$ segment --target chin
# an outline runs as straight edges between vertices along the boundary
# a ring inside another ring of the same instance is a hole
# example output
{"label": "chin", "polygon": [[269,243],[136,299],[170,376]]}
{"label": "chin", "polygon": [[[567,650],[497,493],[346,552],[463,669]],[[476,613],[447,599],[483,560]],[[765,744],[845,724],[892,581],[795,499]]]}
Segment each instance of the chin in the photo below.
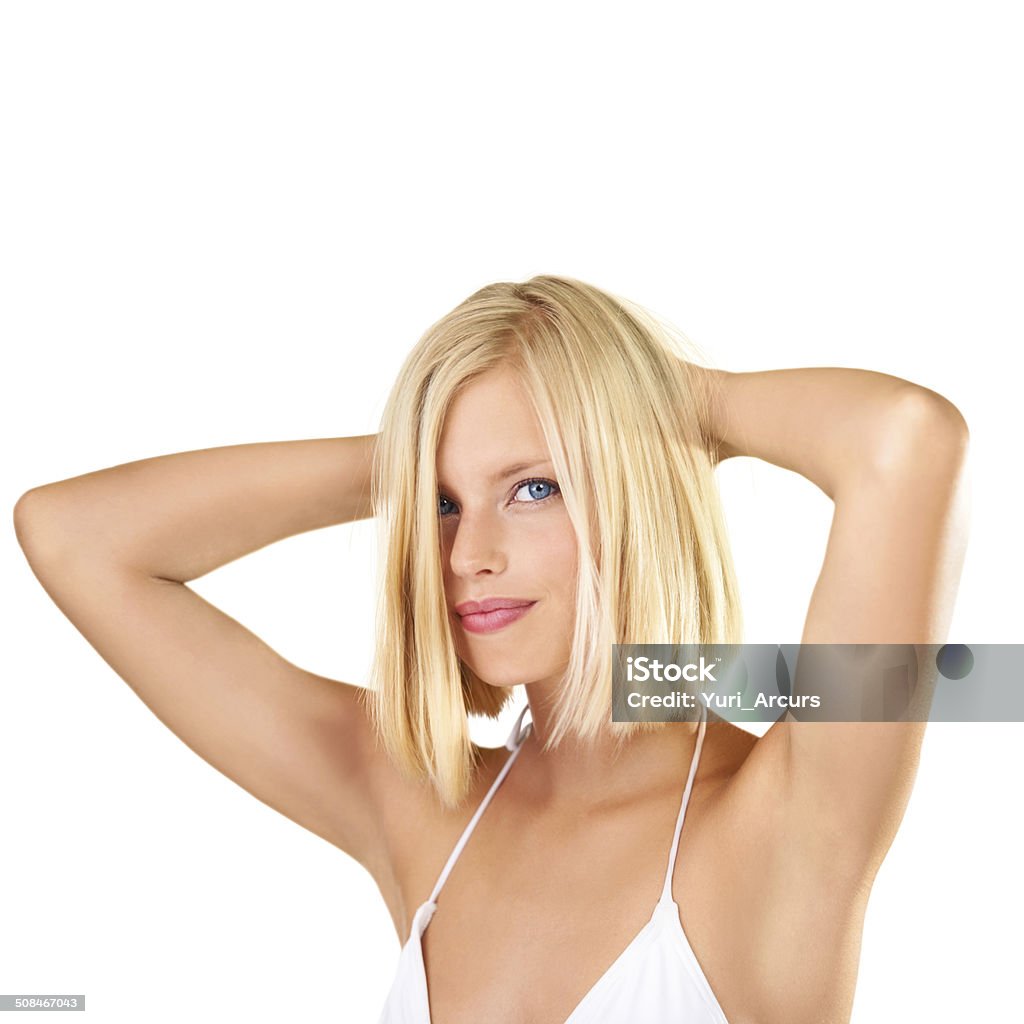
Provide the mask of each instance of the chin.
{"label": "chin", "polygon": [[488,682],[489,685],[496,689],[512,691],[516,685],[518,685],[518,681],[507,681],[509,682],[492,683]]}
{"label": "chin", "polygon": [[483,683],[489,686],[502,689],[510,689],[524,681],[524,673],[520,670],[513,669],[505,671],[501,671],[483,666],[477,666],[463,662]]}
{"label": "chin", "polygon": [[491,687],[501,689],[510,689],[522,682],[522,675],[510,676],[501,676],[485,675],[477,673],[482,682]]}

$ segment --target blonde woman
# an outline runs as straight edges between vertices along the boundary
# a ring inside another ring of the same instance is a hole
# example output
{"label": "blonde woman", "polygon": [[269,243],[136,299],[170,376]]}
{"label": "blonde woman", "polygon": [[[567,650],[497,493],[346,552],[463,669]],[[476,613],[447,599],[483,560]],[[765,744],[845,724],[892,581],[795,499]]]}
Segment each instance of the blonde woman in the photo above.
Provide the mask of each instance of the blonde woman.
{"label": "blonde woman", "polygon": [[[849,1020],[867,895],[909,799],[924,724],[774,722],[760,739],[705,710],[697,721],[641,724],[610,721],[612,644],[742,642],[739,594],[713,471],[720,459],[747,454],[804,475],[836,503],[832,531],[806,619],[803,643],[942,643],[948,627],[966,541],[964,420],[949,400],[908,381],[873,371],[827,368],[731,373],[698,367],[680,336],[631,303],[573,278],[544,276],[482,288],[430,328],[406,359],[376,435],[213,448],[147,459],[31,489],[15,507],[16,533],[37,577],[63,612],[161,720],[202,757],[251,793],[355,858],[376,880],[403,948],[380,1024],[588,1024],[592,1022],[792,1024]],[[375,661],[367,689],[301,671],[186,585],[217,567],[290,535],[377,515],[383,543]],[[528,698],[504,747],[478,747],[468,734],[469,713],[498,717],[520,683]]]}

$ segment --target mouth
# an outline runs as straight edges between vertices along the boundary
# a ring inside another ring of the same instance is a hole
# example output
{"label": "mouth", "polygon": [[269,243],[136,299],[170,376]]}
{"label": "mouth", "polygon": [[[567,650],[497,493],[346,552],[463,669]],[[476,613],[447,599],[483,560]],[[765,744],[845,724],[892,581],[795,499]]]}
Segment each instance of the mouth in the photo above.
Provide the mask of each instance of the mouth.
{"label": "mouth", "polygon": [[537,602],[533,602],[517,607],[496,609],[492,611],[480,612],[459,616],[461,624],[467,631],[480,634],[493,632],[502,629],[523,617]]}

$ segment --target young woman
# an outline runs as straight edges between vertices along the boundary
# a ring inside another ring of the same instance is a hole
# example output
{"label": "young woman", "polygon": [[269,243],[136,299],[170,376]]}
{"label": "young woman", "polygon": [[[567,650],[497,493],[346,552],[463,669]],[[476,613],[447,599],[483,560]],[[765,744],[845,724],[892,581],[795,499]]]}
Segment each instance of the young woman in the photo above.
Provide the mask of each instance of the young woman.
{"label": "young woman", "polygon": [[[803,643],[942,643],[948,627],[966,541],[966,425],[950,401],[907,380],[864,370],[825,368],[732,373],[697,367],[671,330],[630,303],[574,279],[545,276],[483,287],[427,331],[402,368],[376,435],[207,449],[147,459],[32,489],[14,510],[18,538],[40,582],[70,620],[163,722],[204,759],[262,800],[355,858],[376,880],[404,946],[380,1024],[587,1024],[602,1021],[792,1024],[849,1020],[867,897],[908,802],[925,724],[776,721],[760,739],[705,710],[696,722],[626,723],[610,721],[612,644],[741,642],[740,598],[712,470],[723,457],[750,455],[805,475],[836,503],[831,535],[806,619]],[[300,670],[190,589],[186,583],[283,537],[371,516],[379,517],[384,545],[372,686],[358,687]],[[468,714],[499,715],[520,683],[529,697],[505,746],[483,749],[469,738]]]}

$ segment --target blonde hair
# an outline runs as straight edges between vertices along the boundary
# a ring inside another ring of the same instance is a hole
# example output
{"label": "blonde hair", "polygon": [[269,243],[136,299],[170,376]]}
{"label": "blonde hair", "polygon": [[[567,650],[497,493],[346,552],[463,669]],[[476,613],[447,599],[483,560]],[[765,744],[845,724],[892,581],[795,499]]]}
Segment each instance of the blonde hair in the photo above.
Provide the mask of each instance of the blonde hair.
{"label": "blonde hair", "polygon": [[486,684],[457,656],[444,593],[435,459],[446,413],[457,393],[488,369],[512,367],[529,394],[549,448],[559,487],[579,543],[575,622],[569,661],[545,750],[569,735],[586,740],[608,730],[619,743],[638,732],[664,727],[658,723],[612,723],[612,644],[741,642],[742,622],[739,592],[704,424],[710,395],[685,364],[696,347],[676,329],[628,301],[571,278],[539,275],[523,283],[500,282],[481,288],[428,329],[407,357],[385,406],[377,440],[372,489],[373,508],[380,524],[381,566],[376,642],[367,704],[378,736],[392,760],[411,778],[427,778],[446,807],[458,806],[467,794],[475,765],[468,714],[498,717],[513,691]]}

